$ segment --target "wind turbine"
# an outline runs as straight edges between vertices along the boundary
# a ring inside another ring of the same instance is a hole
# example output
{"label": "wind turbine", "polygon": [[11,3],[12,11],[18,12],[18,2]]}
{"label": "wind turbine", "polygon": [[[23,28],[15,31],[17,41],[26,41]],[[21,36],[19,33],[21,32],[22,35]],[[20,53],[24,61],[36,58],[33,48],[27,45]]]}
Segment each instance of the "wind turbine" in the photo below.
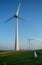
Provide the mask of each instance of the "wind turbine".
{"label": "wind turbine", "polygon": [[11,20],[12,19],[16,18],[16,31],[15,42],[15,50],[18,51],[19,50],[19,46],[18,37],[18,19],[20,19],[24,21],[24,19],[22,19],[22,18],[18,16],[20,7],[20,2],[19,5],[15,15],[14,15],[5,21],[5,23]]}
{"label": "wind turbine", "polygon": [[31,44],[32,46],[31,40],[35,40],[33,39],[28,38],[27,40],[29,41],[29,50],[31,50]]}

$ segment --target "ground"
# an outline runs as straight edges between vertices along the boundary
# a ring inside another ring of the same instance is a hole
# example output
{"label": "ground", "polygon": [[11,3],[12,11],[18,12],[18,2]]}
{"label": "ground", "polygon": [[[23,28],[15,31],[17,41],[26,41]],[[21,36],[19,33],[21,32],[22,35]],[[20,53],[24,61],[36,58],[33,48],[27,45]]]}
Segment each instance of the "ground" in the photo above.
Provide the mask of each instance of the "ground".
{"label": "ground", "polygon": [[0,65],[42,65],[42,50],[36,50],[36,52],[38,56],[36,59],[34,56],[34,51],[23,50],[25,51],[21,50],[23,51],[3,51],[5,52],[1,51],[0,52]]}

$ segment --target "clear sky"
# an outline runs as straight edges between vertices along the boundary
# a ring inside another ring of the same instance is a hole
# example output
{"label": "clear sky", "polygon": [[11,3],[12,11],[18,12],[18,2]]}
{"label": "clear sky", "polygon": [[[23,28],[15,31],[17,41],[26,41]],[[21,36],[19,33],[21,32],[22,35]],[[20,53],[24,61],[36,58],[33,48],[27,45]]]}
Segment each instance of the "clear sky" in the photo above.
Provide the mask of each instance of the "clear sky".
{"label": "clear sky", "polygon": [[14,49],[15,45],[15,32],[16,28],[15,30],[16,26],[16,20],[14,19],[6,23],[3,22],[12,16],[15,15],[16,11],[18,7],[19,1],[21,4],[20,11],[19,12],[19,16],[26,20],[24,23],[22,20],[19,20],[19,47],[22,49],[28,49],[29,47],[29,41],[28,43],[27,38],[39,39],[38,40],[37,42],[37,40],[33,40],[31,41],[32,45],[32,49],[41,48],[42,48],[42,0],[0,0],[0,50],[3,49]]}

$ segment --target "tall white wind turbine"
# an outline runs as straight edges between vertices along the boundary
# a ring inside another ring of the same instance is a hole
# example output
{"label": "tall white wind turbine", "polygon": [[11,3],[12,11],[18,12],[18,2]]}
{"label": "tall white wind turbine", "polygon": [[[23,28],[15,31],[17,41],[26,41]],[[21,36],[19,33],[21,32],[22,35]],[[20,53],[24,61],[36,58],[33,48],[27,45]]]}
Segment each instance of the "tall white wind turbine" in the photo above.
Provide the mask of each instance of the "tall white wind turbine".
{"label": "tall white wind turbine", "polygon": [[16,29],[15,40],[15,50],[18,51],[19,50],[19,46],[18,37],[18,19],[20,19],[24,21],[24,19],[22,19],[22,18],[18,16],[20,7],[20,2],[17,10],[16,13],[16,14],[7,20],[6,19],[5,23],[9,21],[14,18],[16,18]]}
{"label": "tall white wind turbine", "polygon": [[15,50],[19,50],[19,46],[18,37],[18,15],[20,7],[20,2],[16,13],[17,18],[16,16],[16,32],[15,43]]}

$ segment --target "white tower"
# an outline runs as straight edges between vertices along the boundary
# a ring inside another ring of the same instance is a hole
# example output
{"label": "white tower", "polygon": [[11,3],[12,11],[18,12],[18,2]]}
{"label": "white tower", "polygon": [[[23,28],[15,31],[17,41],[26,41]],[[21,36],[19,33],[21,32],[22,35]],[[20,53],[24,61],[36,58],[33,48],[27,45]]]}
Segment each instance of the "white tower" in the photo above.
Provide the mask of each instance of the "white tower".
{"label": "white tower", "polygon": [[15,50],[19,51],[17,50],[19,50],[19,46],[18,37],[18,18],[16,18],[16,31],[15,42]]}

